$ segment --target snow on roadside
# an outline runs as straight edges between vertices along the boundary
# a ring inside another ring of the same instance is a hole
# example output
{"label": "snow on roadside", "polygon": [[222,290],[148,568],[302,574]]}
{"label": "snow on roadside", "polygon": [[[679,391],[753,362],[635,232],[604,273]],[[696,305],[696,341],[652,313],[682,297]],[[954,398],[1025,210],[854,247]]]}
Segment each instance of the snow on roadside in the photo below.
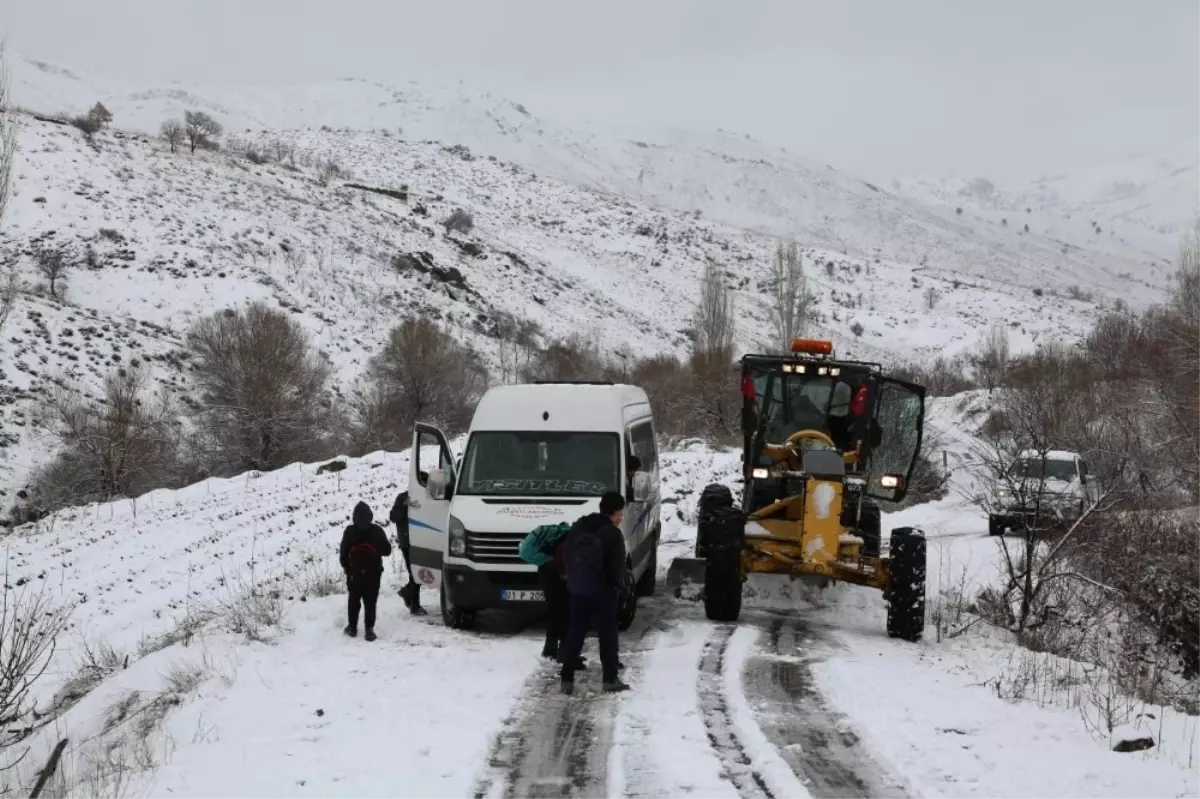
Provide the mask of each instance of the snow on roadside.
{"label": "snow on roadside", "polygon": [[903,644],[880,633],[872,637],[863,634],[837,636],[844,648],[811,666],[816,683],[836,707],[854,721],[863,741],[924,796],[967,797],[1114,797],[1195,795],[1199,787],[1195,773],[1155,757],[1114,753],[1088,736],[1077,712],[1038,707],[1029,703],[1005,701],[979,683],[979,676],[955,647]]}
{"label": "snow on roadside", "polygon": [[[182,743],[169,764],[158,772],[149,795],[196,796],[370,795],[381,796],[452,797],[471,795],[476,765],[485,761],[492,735],[510,711],[528,674],[537,666],[537,649],[526,636],[470,635],[444,629],[439,621],[410,617],[398,598],[388,593],[380,599],[379,641],[371,643],[341,636],[346,597],[338,596],[293,606],[290,622],[295,630],[271,646],[240,647],[235,653],[238,674],[229,686],[215,686],[173,714],[168,729]],[[212,731],[198,740],[193,737],[197,729]]]}

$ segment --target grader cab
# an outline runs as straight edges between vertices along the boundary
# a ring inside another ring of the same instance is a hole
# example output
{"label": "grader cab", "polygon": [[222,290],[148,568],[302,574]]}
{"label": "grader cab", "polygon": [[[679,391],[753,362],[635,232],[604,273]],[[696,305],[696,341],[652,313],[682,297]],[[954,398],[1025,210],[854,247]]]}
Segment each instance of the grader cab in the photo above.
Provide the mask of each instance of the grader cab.
{"label": "grader cab", "polygon": [[743,490],[739,508],[729,487],[716,483],[705,488],[700,497],[695,558],[676,558],[668,573],[668,585],[679,597],[685,583],[702,582],[706,616],[715,621],[734,621],[740,616],[744,579],[752,572],[848,582],[883,590],[888,606],[888,635],[916,641],[924,626],[926,550],[923,532],[910,527],[891,530],[888,551],[882,552],[880,502],[897,502],[904,498],[921,443],[924,414],[924,388],[883,375],[879,364],[835,359],[831,342],[797,338],[788,356],[746,355],[742,360]]}

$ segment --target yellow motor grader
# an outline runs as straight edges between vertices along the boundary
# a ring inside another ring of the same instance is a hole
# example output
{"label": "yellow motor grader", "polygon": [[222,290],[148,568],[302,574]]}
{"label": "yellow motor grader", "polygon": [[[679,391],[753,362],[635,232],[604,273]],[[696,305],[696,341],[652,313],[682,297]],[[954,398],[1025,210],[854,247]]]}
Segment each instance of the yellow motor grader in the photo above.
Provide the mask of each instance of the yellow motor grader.
{"label": "yellow motor grader", "polygon": [[924,533],[908,526],[891,530],[888,552],[881,552],[880,501],[896,502],[904,498],[921,443],[924,417],[924,387],[885,376],[879,364],[835,359],[831,341],[797,338],[788,356],[748,355],[742,358],[743,492],[739,508],[728,486],[711,484],[700,495],[695,558],[675,558],[668,572],[668,586],[679,596],[685,583],[702,581],[705,613],[713,621],[735,621],[740,616],[744,579],[751,573],[777,574],[847,582],[881,589],[888,603],[887,634],[907,640],[919,640],[924,626],[926,551]]}

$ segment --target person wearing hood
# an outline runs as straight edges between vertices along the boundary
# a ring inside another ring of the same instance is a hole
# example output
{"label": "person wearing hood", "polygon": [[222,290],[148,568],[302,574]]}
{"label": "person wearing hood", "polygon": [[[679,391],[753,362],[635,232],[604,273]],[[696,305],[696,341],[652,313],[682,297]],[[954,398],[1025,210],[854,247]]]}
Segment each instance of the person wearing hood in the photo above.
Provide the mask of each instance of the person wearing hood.
{"label": "person wearing hood", "polygon": [[373,523],[373,512],[366,503],[360,501],[353,510],[352,524],[345,529],[340,547],[340,563],[346,575],[348,591],[348,623],[343,632],[350,637],[356,637],[360,606],[364,615],[365,631],[364,638],[368,641],[377,640],[374,630],[377,602],[383,570],[383,558],[391,555],[391,545],[381,527]]}
{"label": "person wearing hood", "polygon": [[564,543],[564,560],[567,590],[571,594],[567,634],[561,654],[561,689],[564,694],[572,694],[574,690],[574,673],[578,670],[583,643],[593,621],[597,631],[602,672],[602,688],[604,692],[624,691],[630,688],[619,676],[620,664],[618,658],[618,610],[625,570],[626,552],[624,538],[619,528],[626,502],[619,492],[607,492],[600,498],[599,512],[584,516],[575,522]]}

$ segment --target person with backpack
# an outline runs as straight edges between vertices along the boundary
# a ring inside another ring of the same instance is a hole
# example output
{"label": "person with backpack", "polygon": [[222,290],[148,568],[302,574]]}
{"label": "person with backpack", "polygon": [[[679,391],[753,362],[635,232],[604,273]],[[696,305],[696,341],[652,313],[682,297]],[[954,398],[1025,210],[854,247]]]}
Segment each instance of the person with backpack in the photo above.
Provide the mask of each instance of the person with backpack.
{"label": "person with backpack", "polygon": [[408,583],[399,590],[399,594],[412,615],[426,615],[426,611],[420,606],[420,586],[415,579],[411,567],[408,521],[408,491],[404,491],[397,496],[389,515],[390,520],[397,526],[397,544],[404,560],[408,579]]}
{"label": "person with backpack", "polygon": [[[518,550],[519,557],[526,562],[538,567],[539,582],[542,588],[548,611],[546,638],[542,652],[543,657],[561,662],[561,647],[566,636],[570,605],[570,600],[564,576],[560,545],[573,527],[570,523],[539,525],[523,539]],[[581,656],[576,663],[578,670],[586,667]]]}
{"label": "person with backpack", "polygon": [[360,501],[353,510],[352,523],[345,529],[340,547],[340,563],[347,577],[348,597],[348,625],[343,629],[346,635],[354,638],[357,634],[357,626],[360,608],[364,611],[365,641],[375,641],[377,636],[374,631],[377,602],[383,570],[383,558],[391,555],[391,545],[382,528],[373,523],[373,512],[366,503]]}
{"label": "person with backpack", "polygon": [[574,674],[588,629],[594,620],[597,629],[602,670],[602,688],[605,693],[623,691],[631,688],[619,676],[620,664],[618,658],[618,612],[625,568],[626,554],[624,538],[619,528],[626,502],[620,493],[609,491],[600,498],[599,512],[582,517],[572,527],[563,544],[563,556],[570,606],[565,648],[562,653],[561,688],[564,694],[572,694],[574,690]]}

